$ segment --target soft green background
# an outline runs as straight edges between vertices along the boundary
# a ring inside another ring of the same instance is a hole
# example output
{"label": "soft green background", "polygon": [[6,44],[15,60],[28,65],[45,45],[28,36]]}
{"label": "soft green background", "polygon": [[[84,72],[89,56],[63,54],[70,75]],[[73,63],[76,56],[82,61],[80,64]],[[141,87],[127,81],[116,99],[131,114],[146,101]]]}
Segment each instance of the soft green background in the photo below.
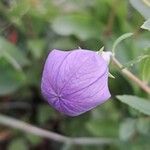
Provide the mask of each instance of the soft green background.
{"label": "soft green background", "polygon": [[[134,32],[133,36],[121,42],[116,48],[116,57],[146,84],[150,84],[150,32],[147,30],[140,29],[145,20],[150,17],[150,2],[147,0],[148,4],[141,0],[50,0],[1,0],[0,3],[0,112],[49,130],[69,136],[109,137],[117,140],[118,142],[110,145],[88,146],[68,146],[59,144],[50,140],[40,138],[36,136],[9,129],[10,131],[10,136],[3,138],[0,142],[0,149],[5,150],[71,150],[126,150],[150,150],[150,116],[150,105],[148,101],[149,98],[147,94],[139,88],[136,84],[120,74],[113,65],[110,65],[110,71],[115,77],[115,79],[109,79],[109,86],[112,96],[110,100],[95,109],[80,116],[73,118],[61,115],[48,105],[43,99],[40,92],[40,85],[42,70],[46,57],[50,50],[54,49],[68,50],[80,47],[84,49],[90,49],[97,52],[103,45],[106,50],[111,50],[113,44],[118,37],[127,32]],[[0,126],[0,135],[8,129],[4,126]],[[144,28],[149,29],[148,22]]]}

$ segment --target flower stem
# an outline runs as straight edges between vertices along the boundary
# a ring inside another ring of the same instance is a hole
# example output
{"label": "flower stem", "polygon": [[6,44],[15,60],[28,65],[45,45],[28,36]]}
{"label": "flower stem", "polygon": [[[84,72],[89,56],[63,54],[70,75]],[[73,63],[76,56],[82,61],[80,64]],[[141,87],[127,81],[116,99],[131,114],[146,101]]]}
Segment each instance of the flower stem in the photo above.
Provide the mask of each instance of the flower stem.
{"label": "flower stem", "polygon": [[112,138],[96,137],[98,138],[90,137],[70,137],[59,134],[48,130],[43,129],[27,123],[14,118],[13,118],[0,114],[0,124],[3,125],[13,128],[23,131],[28,134],[28,133],[41,137],[45,138],[58,142],[67,144],[76,145],[105,145],[115,143],[119,140],[117,139]]}
{"label": "flower stem", "polygon": [[122,64],[113,56],[112,57],[112,61],[120,70],[121,68],[121,73],[128,77],[129,79],[133,81],[142,89],[149,94],[150,94],[150,88],[147,84],[142,81],[132,73],[126,68],[124,68]]}

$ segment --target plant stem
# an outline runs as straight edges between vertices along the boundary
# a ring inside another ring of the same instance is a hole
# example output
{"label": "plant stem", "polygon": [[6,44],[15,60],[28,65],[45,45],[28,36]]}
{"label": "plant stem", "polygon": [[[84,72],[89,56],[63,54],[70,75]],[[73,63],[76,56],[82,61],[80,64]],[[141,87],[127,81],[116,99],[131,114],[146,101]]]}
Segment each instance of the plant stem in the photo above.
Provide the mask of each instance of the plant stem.
{"label": "plant stem", "polygon": [[12,118],[4,115],[0,115],[0,124],[7,126],[24,131],[26,133],[30,133],[41,137],[50,139],[54,141],[56,141],[62,143],[74,145],[100,145],[111,144],[115,142],[116,141],[115,139],[107,138],[101,138],[79,137],[69,137],[62,135],[49,131],[45,130],[24,122],[17,119]]}
{"label": "plant stem", "polygon": [[24,102],[20,102],[16,101],[18,102],[0,102],[0,110],[1,110],[10,109],[8,110],[13,109],[31,109],[31,104]]}
{"label": "plant stem", "polygon": [[129,78],[129,79],[133,81],[141,88],[146,92],[149,94],[150,94],[150,88],[147,84],[142,81],[132,73],[126,68],[123,68],[123,66],[113,55],[112,58],[112,62],[120,69],[121,69],[122,74],[123,74]]}

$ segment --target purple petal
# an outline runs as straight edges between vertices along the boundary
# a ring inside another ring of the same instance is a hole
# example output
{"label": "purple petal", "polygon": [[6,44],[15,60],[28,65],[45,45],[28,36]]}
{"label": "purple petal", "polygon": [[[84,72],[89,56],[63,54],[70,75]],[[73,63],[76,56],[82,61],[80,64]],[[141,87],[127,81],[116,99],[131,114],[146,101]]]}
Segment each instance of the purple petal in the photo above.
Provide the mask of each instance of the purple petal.
{"label": "purple petal", "polygon": [[106,61],[99,55],[95,52],[87,50],[83,50],[75,50],[67,52],[57,50],[53,50],[49,55],[46,61],[44,68],[41,85],[42,93],[46,100],[54,107],[59,111],[67,115],[72,116],[76,116],[88,111],[93,108],[107,100],[110,96],[108,85],[108,67]]}

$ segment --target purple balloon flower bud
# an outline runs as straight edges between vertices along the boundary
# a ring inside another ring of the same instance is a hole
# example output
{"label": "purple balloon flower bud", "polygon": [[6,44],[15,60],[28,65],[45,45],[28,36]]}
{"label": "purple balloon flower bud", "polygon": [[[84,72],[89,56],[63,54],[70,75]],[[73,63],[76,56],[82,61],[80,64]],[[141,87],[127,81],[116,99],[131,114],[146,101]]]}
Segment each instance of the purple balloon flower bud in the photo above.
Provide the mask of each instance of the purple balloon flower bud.
{"label": "purple balloon flower bud", "polygon": [[90,110],[98,105],[103,103],[110,97],[110,93],[108,87],[108,65],[106,61],[99,55],[95,52],[87,50],[79,49],[78,50],[74,50],[66,52],[67,51],[54,50],[50,53],[47,59],[44,67],[41,85],[41,90],[44,97],[48,102],[52,106],[60,112],[69,116],[76,116]]}

